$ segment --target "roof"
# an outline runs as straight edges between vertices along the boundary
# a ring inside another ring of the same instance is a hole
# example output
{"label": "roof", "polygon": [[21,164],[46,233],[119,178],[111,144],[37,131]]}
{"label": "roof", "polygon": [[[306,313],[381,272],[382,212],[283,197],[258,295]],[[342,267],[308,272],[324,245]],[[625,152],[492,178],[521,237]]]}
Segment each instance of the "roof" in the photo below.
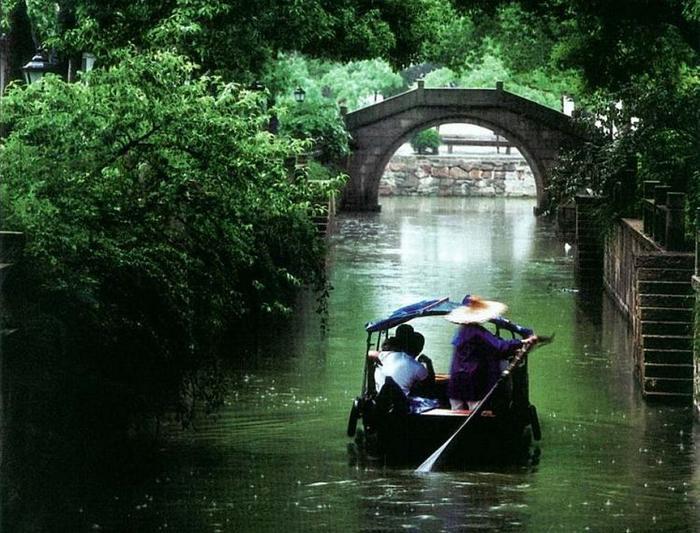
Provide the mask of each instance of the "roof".
{"label": "roof", "polygon": [[[374,320],[366,323],[365,328],[366,332],[373,332],[387,330],[419,317],[434,316],[440,316],[445,315],[464,304],[461,302],[456,302],[450,301],[448,297],[426,300],[402,307],[394,311],[387,317]],[[534,334],[531,329],[518,325],[502,317],[497,317],[488,321],[498,326],[519,334],[524,337]]]}
{"label": "roof", "polygon": [[429,300],[425,300],[399,308],[391,313],[388,317],[375,320],[367,323],[365,327],[366,331],[371,332],[389,329],[418,317],[427,316],[434,316],[445,315],[462,304],[454,302],[450,302],[448,297]]}

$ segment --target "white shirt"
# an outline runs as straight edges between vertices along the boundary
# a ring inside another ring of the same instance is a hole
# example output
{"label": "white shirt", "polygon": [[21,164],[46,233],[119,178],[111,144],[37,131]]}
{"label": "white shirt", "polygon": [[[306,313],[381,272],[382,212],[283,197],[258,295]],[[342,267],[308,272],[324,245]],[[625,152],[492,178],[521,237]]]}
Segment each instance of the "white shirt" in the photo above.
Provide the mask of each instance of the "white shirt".
{"label": "white shirt", "polygon": [[404,352],[387,351],[383,351],[378,354],[378,358],[381,363],[375,370],[375,380],[377,391],[380,391],[385,382],[386,377],[391,377],[406,395],[408,395],[412,386],[417,382],[421,381],[428,377],[428,370],[413,358]]}

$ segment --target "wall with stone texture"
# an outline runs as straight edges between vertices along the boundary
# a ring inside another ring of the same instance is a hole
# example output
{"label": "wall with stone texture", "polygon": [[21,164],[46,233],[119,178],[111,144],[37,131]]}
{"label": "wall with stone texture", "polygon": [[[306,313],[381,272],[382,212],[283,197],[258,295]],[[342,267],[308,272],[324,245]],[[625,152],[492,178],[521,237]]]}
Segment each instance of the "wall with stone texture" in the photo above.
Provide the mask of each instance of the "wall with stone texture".
{"label": "wall with stone texture", "polygon": [[485,155],[480,154],[471,156],[444,156],[426,155],[394,156],[386,167],[379,186],[379,196],[437,196],[524,197],[535,197],[537,191],[534,177],[528,164],[523,157],[493,154]]}

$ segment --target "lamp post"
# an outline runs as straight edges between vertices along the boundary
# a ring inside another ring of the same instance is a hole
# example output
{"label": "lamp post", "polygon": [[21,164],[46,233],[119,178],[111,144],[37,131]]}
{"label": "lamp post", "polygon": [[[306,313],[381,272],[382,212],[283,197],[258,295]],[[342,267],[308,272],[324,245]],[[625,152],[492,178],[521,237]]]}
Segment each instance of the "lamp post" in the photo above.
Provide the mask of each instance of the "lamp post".
{"label": "lamp post", "polygon": [[249,87],[250,91],[261,92],[265,90],[265,87],[263,83],[258,80],[255,80]]}
{"label": "lamp post", "polygon": [[29,84],[37,82],[42,78],[45,73],[49,71],[50,64],[41,51],[37,50],[37,51],[30,61],[22,67],[26,83]]}
{"label": "lamp post", "polygon": [[95,62],[97,57],[93,54],[88,52],[82,53],[81,70],[84,73],[91,71],[94,67]]}
{"label": "lamp post", "polygon": [[306,92],[301,86],[298,86],[294,91],[294,98],[297,103],[300,103],[304,102],[305,98]]}

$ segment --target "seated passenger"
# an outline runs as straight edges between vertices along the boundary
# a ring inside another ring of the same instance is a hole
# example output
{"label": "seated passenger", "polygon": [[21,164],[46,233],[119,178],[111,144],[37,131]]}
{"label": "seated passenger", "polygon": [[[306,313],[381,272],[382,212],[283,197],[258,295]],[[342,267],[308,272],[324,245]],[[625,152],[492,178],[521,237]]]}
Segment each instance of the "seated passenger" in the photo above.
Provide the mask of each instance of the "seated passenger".
{"label": "seated passenger", "polygon": [[477,297],[469,297],[464,300],[465,306],[456,309],[446,316],[448,320],[461,325],[452,342],[454,348],[450,371],[450,380],[448,386],[448,394],[452,410],[468,408],[472,410],[495,384],[503,369],[503,363],[520,347],[538,341],[535,335],[523,340],[505,340],[493,334],[480,324],[502,314],[508,308],[502,303],[482,300]]}
{"label": "seated passenger", "polygon": [[405,351],[418,362],[424,366],[428,372],[428,377],[416,384],[413,388],[414,394],[421,395],[427,395],[429,396],[434,394],[435,373],[431,359],[422,352],[425,342],[424,335],[414,331],[409,340]]}
{"label": "seated passenger", "polygon": [[429,381],[434,381],[435,374],[431,360],[426,355],[421,353],[425,343],[425,340],[423,335],[415,331],[413,327],[407,324],[402,324],[396,328],[396,340],[403,351],[411,356],[426,367],[429,373]]}
{"label": "seated passenger", "polygon": [[379,362],[374,374],[375,383],[377,392],[380,392],[385,382],[387,377],[391,377],[393,381],[400,389],[405,396],[408,396],[413,386],[429,377],[429,373],[427,369],[404,351],[395,337],[391,337],[386,340],[382,346],[382,351],[378,352],[370,352],[369,356],[374,358]]}

